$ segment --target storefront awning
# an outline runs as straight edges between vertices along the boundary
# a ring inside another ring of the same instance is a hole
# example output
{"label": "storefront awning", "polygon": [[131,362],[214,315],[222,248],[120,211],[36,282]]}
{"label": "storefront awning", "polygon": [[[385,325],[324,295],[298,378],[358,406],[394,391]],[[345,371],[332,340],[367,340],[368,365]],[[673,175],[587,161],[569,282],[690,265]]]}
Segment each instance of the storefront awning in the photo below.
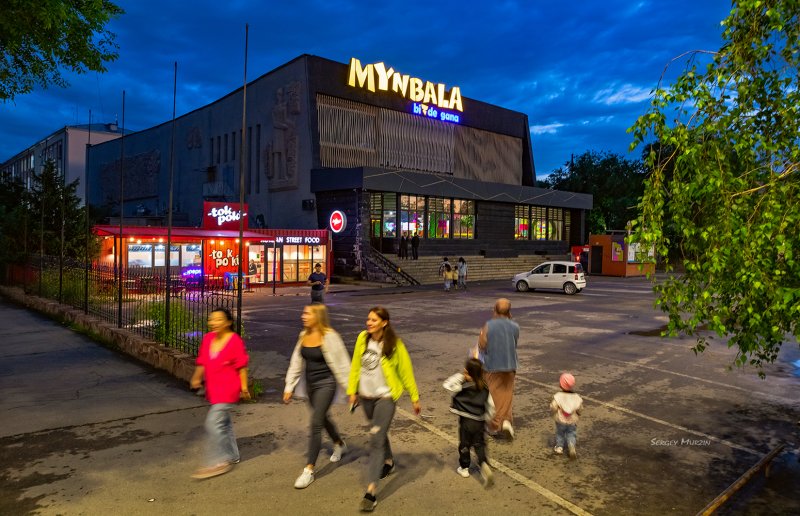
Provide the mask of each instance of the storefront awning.
{"label": "storefront awning", "polygon": [[[231,230],[218,230],[202,228],[173,227],[171,231],[171,239],[185,239],[200,240],[220,238],[231,239],[239,238],[239,231]],[[159,237],[166,238],[168,228],[157,226],[123,226],[122,231],[123,238],[128,237]],[[96,225],[93,229],[98,236],[109,236],[120,237],[120,227],[111,225]],[[274,237],[257,232],[245,230],[242,234],[244,240],[275,241]]]}

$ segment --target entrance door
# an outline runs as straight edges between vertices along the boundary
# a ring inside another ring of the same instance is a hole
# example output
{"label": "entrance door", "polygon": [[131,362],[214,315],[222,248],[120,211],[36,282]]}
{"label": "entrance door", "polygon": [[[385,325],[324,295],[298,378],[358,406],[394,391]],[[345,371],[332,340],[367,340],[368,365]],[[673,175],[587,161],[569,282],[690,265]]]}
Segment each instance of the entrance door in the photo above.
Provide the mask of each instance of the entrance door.
{"label": "entrance door", "polygon": [[593,274],[602,275],[603,251],[603,246],[592,246],[591,251],[591,265],[589,273]]}

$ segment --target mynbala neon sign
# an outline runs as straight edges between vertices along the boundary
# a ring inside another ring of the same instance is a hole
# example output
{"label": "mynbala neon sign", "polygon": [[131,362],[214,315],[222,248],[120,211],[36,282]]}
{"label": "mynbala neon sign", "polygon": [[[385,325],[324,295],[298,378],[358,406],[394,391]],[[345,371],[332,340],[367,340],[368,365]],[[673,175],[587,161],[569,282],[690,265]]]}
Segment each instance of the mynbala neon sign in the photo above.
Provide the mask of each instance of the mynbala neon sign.
{"label": "mynbala neon sign", "polygon": [[447,91],[445,85],[441,83],[436,84],[396,72],[393,68],[387,68],[383,62],[362,66],[360,60],[351,57],[349,72],[348,86],[364,88],[371,92],[384,91],[396,93],[415,102],[435,105],[442,109],[451,109],[463,112],[462,98],[460,88],[456,86]]}

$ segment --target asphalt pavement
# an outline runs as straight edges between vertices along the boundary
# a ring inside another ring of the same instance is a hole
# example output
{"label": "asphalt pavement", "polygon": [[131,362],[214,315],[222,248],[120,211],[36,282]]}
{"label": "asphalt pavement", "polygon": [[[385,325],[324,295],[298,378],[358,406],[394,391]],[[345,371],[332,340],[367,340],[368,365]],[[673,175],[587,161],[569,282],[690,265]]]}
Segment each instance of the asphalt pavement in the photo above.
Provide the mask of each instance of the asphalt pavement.
{"label": "asphalt pavement", "polygon": [[[800,406],[796,397],[800,359],[796,342],[786,344],[777,364],[767,367],[768,379],[760,380],[752,370],[728,369],[736,353],[718,338],[702,356],[691,353],[691,339],[666,340],[654,336],[666,320],[653,306],[653,295],[643,278],[591,278],[585,291],[572,297],[559,292],[515,293],[508,282],[475,283],[467,291],[443,292],[438,286],[376,288],[380,285],[333,285],[327,300],[333,324],[351,350],[371,306],[387,306],[396,330],[409,348],[421,394],[422,417],[413,417],[407,396],[401,402],[390,432],[398,468],[379,488],[377,513],[416,514],[694,514],[780,443],[787,448],[774,462],[769,480],[760,475],[723,510],[733,514],[800,513],[798,457]],[[251,356],[251,373],[265,390],[257,402],[238,406],[234,422],[243,460],[227,475],[202,482],[188,478],[201,456],[206,404],[183,383],[105,348],[59,324],[6,302],[0,302],[0,465],[0,514],[310,514],[355,514],[363,492],[369,431],[362,413],[351,414],[340,404],[330,411],[350,446],[342,463],[329,463],[330,444],[325,437],[316,481],[303,491],[291,486],[303,468],[309,410],[301,400],[286,406],[279,402],[288,359],[300,328],[300,312],[308,301],[306,289],[249,292],[245,297],[243,317]],[[457,475],[457,422],[440,382],[460,368],[497,296],[510,297],[514,317],[522,327],[514,405],[516,439],[511,443],[490,441],[489,453],[496,468],[496,486],[482,490],[476,470],[468,480]],[[572,371],[586,406],[578,431],[578,460],[552,455],[553,427],[547,408],[561,371]]]}

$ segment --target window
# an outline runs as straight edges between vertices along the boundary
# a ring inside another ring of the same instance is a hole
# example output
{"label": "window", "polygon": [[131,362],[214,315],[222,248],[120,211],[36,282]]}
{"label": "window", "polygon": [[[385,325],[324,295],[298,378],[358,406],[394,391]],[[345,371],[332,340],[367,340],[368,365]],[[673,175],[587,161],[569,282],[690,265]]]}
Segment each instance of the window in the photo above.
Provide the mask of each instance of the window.
{"label": "window", "polygon": [[256,159],[255,172],[255,181],[256,183],[255,190],[257,194],[260,193],[260,172],[261,164],[260,160],[261,156],[260,150],[261,140],[261,125],[257,123],[256,130],[256,134],[255,155]]}
{"label": "window", "polygon": [[530,273],[532,274],[549,274],[550,272],[551,264],[543,264],[536,268]]}
{"label": "window", "polygon": [[536,240],[547,240],[547,207],[533,206],[531,208],[532,238]]}
{"label": "window", "polygon": [[515,239],[522,240],[526,240],[530,238],[530,222],[529,205],[515,205],[515,220],[514,224],[515,232]]}
{"label": "window", "polygon": [[209,153],[210,151],[209,158],[209,164],[212,165],[214,164],[214,137],[210,138]]}
{"label": "window", "polygon": [[229,144],[228,140],[228,136],[227,132],[224,136],[224,162],[228,162],[228,152]]}
{"label": "window", "polygon": [[[157,267],[161,267],[165,266],[166,244],[156,244],[154,247],[154,265]],[[171,251],[170,266],[179,266],[179,259],[180,247],[176,245],[171,245]]]}
{"label": "window", "polygon": [[200,265],[202,261],[202,249],[200,244],[183,244],[181,251],[181,266],[196,265]]}
{"label": "window", "polygon": [[216,140],[216,163],[220,165],[221,159],[221,136],[217,136]]}
{"label": "window", "polygon": [[127,259],[128,267],[145,267],[149,268],[153,266],[152,257],[152,245],[148,244],[128,244],[128,255]]}
{"label": "window", "polygon": [[232,132],[231,135],[231,160],[235,160],[236,158],[236,140],[235,135],[236,137],[236,132]]}
{"label": "window", "polygon": [[548,234],[547,238],[550,240],[564,240],[563,235],[563,214],[564,210],[560,208],[548,208]]}
{"label": "window", "polygon": [[553,264],[553,274],[566,274],[567,272],[567,265],[563,264]]}
{"label": "window", "polygon": [[382,223],[381,225],[382,211],[382,193],[370,193],[370,213],[371,227],[370,234],[372,238],[381,238],[381,231]]}
{"label": "window", "polygon": [[400,230],[408,236],[412,236],[417,232],[421,237],[424,233],[424,219],[425,199],[423,196],[409,195],[400,195]]}
{"label": "window", "polygon": [[449,238],[451,229],[450,225],[451,205],[451,200],[437,197],[430,197],[428,200],[428,238]]}
{"label": "window", "polygon": [[397,204],[397,194],[393,193],[383,193],[383,237],[395,237],[397,229],[397,218],[396,214]]}
{"label": "window", "polygon": [[452,237],[462,239],[472,239],[476,236],[474,235],[475,221],[475,206],[474,201],[455,199],[453,202],[453,228]]}
{"label": "window", "polygon": [[252,156],[253,152],[252,147],[252,131],[252,127],[248,127],[247,134],[247,147],[246,152],[247,156],[245,181],[246,183],[246,191],[249,196],[252,191]]}

